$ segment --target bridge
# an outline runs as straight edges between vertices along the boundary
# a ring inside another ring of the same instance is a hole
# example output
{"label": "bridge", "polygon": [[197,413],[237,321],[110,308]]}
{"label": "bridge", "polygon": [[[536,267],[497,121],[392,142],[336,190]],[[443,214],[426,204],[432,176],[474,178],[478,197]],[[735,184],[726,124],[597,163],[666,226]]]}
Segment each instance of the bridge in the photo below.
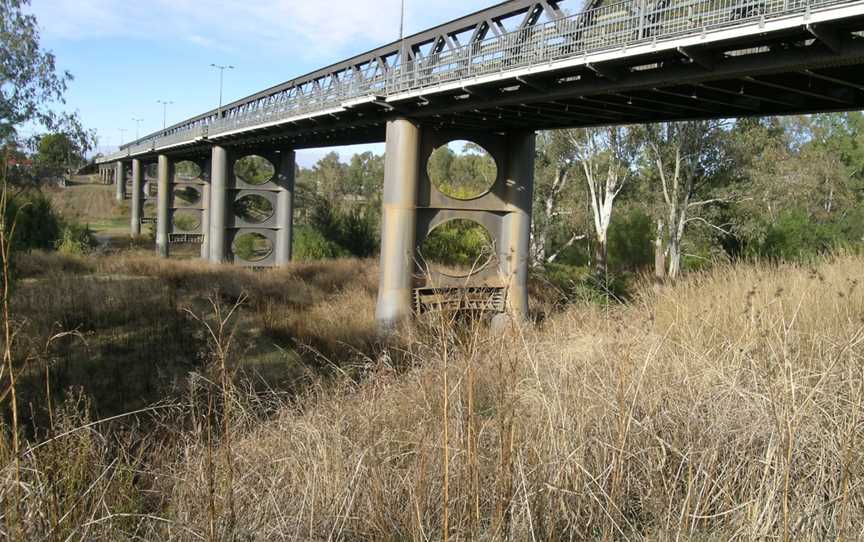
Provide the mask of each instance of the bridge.
{"label": "bridge", "polygon": [[[577,0],[511,0],[384,46],[189,119],[129,143],[99,161],[104,180],[114,179],[118,199],[125,199],[131,175],[132,235],[140,235],[144,200],[152,193],[143,171],[156,163],[156,241],[159,252],[167,258],[171,242],[200,241],[202,259],[246,265],[283,265],[291,259],[295,149],[386,141],[380,284],[376,318],[388,325],[435,306],[479,307],[513,315],[528,314],[527,277],[536,130],[546,129],[855,110],[864,109],[864,0],[627,0],[616,2],[596,0],[581,12]],[[423,268],[417,249],[434,228],[453,219],[471,219],[489,229],[497,254],[487,265],[464,276]],[[486,193],[468,200],[445,195],[429,178],[425,165],[435,149],[454,140],[471,140],[488,150],[498,166],[498,177]],[[236,239],[251,232],[268,240],[274,249],[256,262],[241,261],[235,248]],[[275,212],[256,221],[236,214],[245,197],[266,198]],[[250,179],[247,156],[261,156],[273,166],[264,179]],[[198,191],[198,200],[180,201],[183,191]],[[195,215],[194,224],[177,224],[182,213]]]}

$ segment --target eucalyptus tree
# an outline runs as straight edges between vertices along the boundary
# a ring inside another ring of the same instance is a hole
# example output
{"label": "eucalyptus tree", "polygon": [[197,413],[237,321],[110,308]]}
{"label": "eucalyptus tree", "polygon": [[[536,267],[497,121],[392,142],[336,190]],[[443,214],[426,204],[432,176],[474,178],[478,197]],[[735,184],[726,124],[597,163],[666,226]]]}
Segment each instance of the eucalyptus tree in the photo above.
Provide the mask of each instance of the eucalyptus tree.
{"label": "eucalyptus tree", "polygon": [[30,0],[0,0],[0,140],[7,142],[15,135],[17,127],[29,122],[36,122],[51,128],[62,118],[51,109],[52,105],[63,102],[63,96],[72,77],[68,72],[58,72],[55,56],[41,48],[36,17],[26,12]]}
{"label": "eucalyptus tree", "polygon": [[712,120],[654,124],[643,127],[644,140],[647,146],[645,172],[652,182],[658,201],[658,245],[662,245],[662,258],[658,258],[658,275],[664,274],[674,281],[680,274],[682,258],[682,243],[689,226],[697,222],[726,234],[728,230],[712,223],[703,215],[706,207],[730,201],[728,195],[717,192],[717,181],[728,172],[730,164],[725,141],[728,136],[726,122]]}

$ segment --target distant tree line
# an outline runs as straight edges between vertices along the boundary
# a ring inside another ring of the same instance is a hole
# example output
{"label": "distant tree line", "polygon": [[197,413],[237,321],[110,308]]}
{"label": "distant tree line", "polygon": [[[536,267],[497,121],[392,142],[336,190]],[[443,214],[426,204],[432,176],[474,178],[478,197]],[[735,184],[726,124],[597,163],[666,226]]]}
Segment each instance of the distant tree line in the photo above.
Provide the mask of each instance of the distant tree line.
{"label": "distant tree line", "polygon": [[[806,259],[842,247],[858,247],[864,240],[864,114],[853,112],[794,117],[666,123],[638,126],[551,131],[538,133],[531,253],[534,268],[556,273],[575,268],[595,281],[650,271],[659,278],[674,280],[685,270],[702,267],[714,261],[747,258],[778,260]],[[298,168],[298,204],[301,229],[299,247],[301,257],[369,256],[377,251],[384,158],[370,153],[354,155],[347,164],[331,152],[311,168]],[[470,144],[461,149],[445,146],[433,153],[427,169],[440,188],[457,196],[475,194],[495,180],[495,162],[476,145]],[[434,244],[440,254],[466,254],[466,246],[448,246],[438,238]],[[454,243],[483,237],[445,233],[444,238]]]}

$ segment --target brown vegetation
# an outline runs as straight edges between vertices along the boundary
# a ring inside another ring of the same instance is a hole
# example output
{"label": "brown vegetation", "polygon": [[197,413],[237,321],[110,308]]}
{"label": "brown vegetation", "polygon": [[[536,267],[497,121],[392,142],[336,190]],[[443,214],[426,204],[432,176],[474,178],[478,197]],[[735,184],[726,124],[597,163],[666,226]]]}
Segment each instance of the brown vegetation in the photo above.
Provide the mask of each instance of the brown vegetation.
{"label": "brown vegetation", "polygon": [[[68,400],[52,414],[49,427],[24,445],[20,486],[16,486],[9,448],[2,449],[5,472],[0,487],[6,533],[19,529],[27,539],[150,540],[561,540],[813,540],[861,538],[864,507],[861,440],[864,436],[864,292],[857,281],[863,258],[845,255],[816,266],[717,268],[657,293],[647,288],[632,305],[608,308],[577,306],[547,318],[539,328],[514,328],[503,336],[491,335],[481,326],[432,319],[404,332],[397,344],[367,347],[375,269],[357,262],[300,266],[265,274],[135,257],[97,265],[115,277],[156,276],[162,285],[203,283],[232,293],[188,306],[197,317],[185,322],[202,330],[202,364],[183,381],[184,394],[135,416],[98,424],[82,418],[82,399]],[[355,370],[309,378],[302,394],[257,393],[233,378],[247,350],[240,336],[254,317],[262,325],[302,331],[356,347]],[[227,317],[244,290],[250,299]]]}

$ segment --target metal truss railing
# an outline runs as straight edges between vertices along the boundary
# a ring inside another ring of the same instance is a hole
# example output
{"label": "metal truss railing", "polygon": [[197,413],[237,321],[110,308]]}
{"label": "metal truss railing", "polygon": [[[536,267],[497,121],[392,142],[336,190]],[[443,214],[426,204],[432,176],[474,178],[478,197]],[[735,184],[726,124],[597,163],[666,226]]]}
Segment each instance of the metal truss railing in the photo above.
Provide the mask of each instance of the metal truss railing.
{"label": "metal truss railing", "polygon": [[743,24],[805,14],[815,10],[855,2],[847,0],[625,0],[507,33],[398,64],[383,73],[378,69],[347,71],[340,77],[331,79],[326,86],[316,85],[310,90],[296,88],[223,112],[223,118],[212,117],[189,126],[136,143],[105,159],[107,161],[161,148],[269,123],[284,122],[304,116],[341,108],[348,101],[370,97],[381,98],[459,81],[518,70],[533,66],[651,43],[656,41],[702,34]]}

